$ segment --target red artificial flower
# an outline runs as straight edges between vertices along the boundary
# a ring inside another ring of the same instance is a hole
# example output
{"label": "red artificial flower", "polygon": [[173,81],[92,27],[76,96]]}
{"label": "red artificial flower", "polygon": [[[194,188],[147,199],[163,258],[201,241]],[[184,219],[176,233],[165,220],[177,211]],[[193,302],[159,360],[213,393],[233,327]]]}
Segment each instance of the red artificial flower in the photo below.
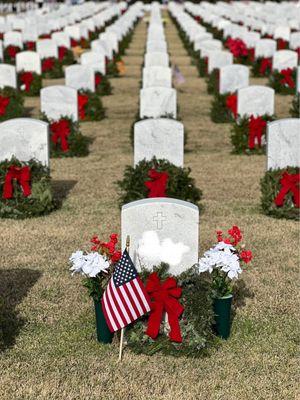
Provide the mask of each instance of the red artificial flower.
{"label": "red artificial flower", "polygon": [[7,106],[8,106],[10,102],[10,98],[9,97],[5,97],[0,95],[0,116],[1,116],[5,115]]}
{"label": "red artificial flower", "polygon": [[118,262],[120,259],[122,255],[123,254],[119,251],[116,251],[111,257],[111,261],[114,263]]}
{"label": "red artificial flower", "polygon": [[54,59],[52,58],[47,58],[42,61],[42,72],[47,72],[52,70],[54,66]]}
{"label": "red artificial flower", "polygon": [[108,242],[101,242],[98,237],[99,236],[93,236],[91,240],[90,241],[95,245],[91,247],[91,251],[97,251],[101,249],[108,255],[110,259],[113,263],[118,262],[121,257],[121,252],[116,250],[116,246],[118,242],[118,235],[114,233],[110,235],[110,241]]}
{"label": "red artificial flower", "polygon": [[252,257],[252,252],[250,250],[246,251],[248,250],[243,250],[240,254],[240,259],[247,264],[248,263],[252,260],[253,256]]}
{"label": "red artificial flower", "polygon": [[232,244],[230,245],[236,246],[242,239],[242,235],[240,230],[238,226],[234,226],[226,232],[232,237],[228,238],[223,238],[223,232],[221,231],[217,231],[217,238],[218,242],[223,242],[227,244]]}

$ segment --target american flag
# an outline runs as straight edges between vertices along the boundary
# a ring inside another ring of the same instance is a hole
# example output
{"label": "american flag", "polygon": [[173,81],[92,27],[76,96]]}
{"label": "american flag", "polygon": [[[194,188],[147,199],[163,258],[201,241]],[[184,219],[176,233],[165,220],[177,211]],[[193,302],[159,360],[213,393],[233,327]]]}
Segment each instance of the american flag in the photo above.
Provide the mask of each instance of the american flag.
{"label": "american flag", "polygon": [[172,73],[173,71],[173,76],[175,85],[180,85],[185,83],[185,79],[178,66],[176,65],[174,65],[173,68]]}
{"label": "american flag", "polygon": [[113,273],[113,275],[108,284],[102,299],[102,308],[106,321],[111,332],[114,332],[126,326],[146,313],[150,311],[150,299],[148,294],[126,249],[125,250]]}

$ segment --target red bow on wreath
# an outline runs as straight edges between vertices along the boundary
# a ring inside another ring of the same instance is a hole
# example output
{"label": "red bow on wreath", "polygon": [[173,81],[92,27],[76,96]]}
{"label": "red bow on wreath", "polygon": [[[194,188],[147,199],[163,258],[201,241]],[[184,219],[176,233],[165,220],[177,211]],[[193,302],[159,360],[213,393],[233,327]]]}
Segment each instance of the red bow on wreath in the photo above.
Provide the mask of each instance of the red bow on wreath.
{"label": "red bow on wreath", "polygon": [[255,118],[252,114],[250,117],[249,123],[249,127],[248,144],[249,149],[254,149],[255,147],[255,139],[257,139],[257,143],[260,148],[261,146],[261,142],[262,136],[265,132],[266,125],[266,121],[259,116]]}
{"label": "red bow on wreath", "polygon": [[10,102],[10,98],[9,97],[5,97],[0,95],[0,116],[1,116],[5,115],[7,106],[8,106]]}
{"label": "red bow on wreath", "polygon": [[88,95],[82,94],[78,94],[78,110],[80,119],[83,120],[85,117],[85,108],[88,103],[89,100]]}
{"label": "red bow on wreath", "polygon": [[259,70],[260,75],[265,75],[265,74],[267,70],[268,69],[272,69],[272,60],[269,58],[264,58],[261,60],[261,64]]}
{"label": "red bow on wreath", "polygon": [[278,39],[277,40],[277,50],[281,50],[289,48],[288,47],[288,42],[285,40],[281,38],[280,38]]}
{"label": "red bow on wreath", "polygon": [[280,73],[283,77],[280,81],[280,82],[282,85],[286,85],[290,87],[291,88],[295,88],[295,82],[294,82],[292,74],[293,74],[293,69],[289,68],[286,69],[282,70],[281,69]]}
{"label": "red bow on wreath", "polygon": [[35,49],[35,42],[33,41],[30,41],[26,42],[26,49],[29,50],[34,51]]}
{"label": "red bow on wreath", "polygon": [[164,172],[159,172],[154,169],[150,169],[148,172],[148,176],[152,179],[149,181],[144,182],[145,186],[149,189],[148,198],[159,197],[167,197],[166,192],[166,187],[168,180],[169,176],[168,173]]}
{"label": "red bow on wreath", "polygon": [[234,116],[234,118],[237,118],[237,95],[233,94],[232,95],[228,95],[226,98],[226,107],[231,111]]}
{"label": "red bow on wreath", "polygon": [[284,172],[280,181],[281,187],[281,188],[279,192],[274,201],[277,207],[283,206],[285,197],[289,192],[293,192],[293,202],[296,208],[300,208],[300,199],[299,190],[300,178],[300,174],[289,174],[288,172]]}
{"label": "red bow on wreath", "polygon": [[42,72],[47,72],[52,70],[54,66],[54,59],[52,58],[47,58],[42,61]]}
{"label": "red bow on wreath", "polygon": [[63,61],[65,56],[67,52],[67,48],[63,46],[59,46],[58,49],[58,55],[59,61]]}
{"label": "red bow on wreath", "polygon": [[10,166],[6,174],[4,184],[2,197],[5,199],[11,199],[13,196],[13,181],[14,179],[18,182],[22,189],[24,197],[28,197],[31,193],[30,182],[30,170],[29,166],[19,167],[14,166]]}
{"label": "red bow on wreath", "polygon": [[71,47],[77,47],[79,44],[80,43],[76,40],[72,38],[71,39]]}
{"label": "red bow on wreath", "polygon": [[31,85],[34,79],[33,73],[31,72],[25,72],[20,75],[20,80],[25,86],[25,91],[28,92],[30,91]]}
{"label": "red bow on wreath", "polygon": [[17,46],[9,45],[7,48],[7,52],[10,58],[15,59],[17,53],[19,49]]}
{"label": "red bow on wreath", "polygon": [[95,86],[97,87],[101,84],[102,80],[102,77],[100,73],[96,73],[95,76]]}
{"label": "red bow on wreath", "polygon": [[231,40],[230,44],[229,45],[230,52],[232,53],[234,57],[243,57],[248,55],[248,50],[245,44],[242,40],[238,39],[234,40]]}
{"label": "red bow on wreath", "polygon": [[50,125],[50,129],[53,134],[51,137],[52,142],[56,145],[60,139],[60,144],[62,152],[67,152],[69,149],[68,141],[68,137],[70,134],[70,126],[69,121],[62,119],[62,120],[55,122]]}
{"label": "red bow on wreath", "polygon": [[167,278],[164,282],[161,282],[156,272],[150,274],[146,285],[146,289],[152,299],[151,307],[146,334],[153,339],[157,337],[164,312],[167,312],[168,321],[170,328],[169,337],[171,341],[181,343],[182,339],[179,322],[179,318],[184,310],[183,306],[176,300],[181,297],[182,289],[178,287],[175,279],[171,277]]}

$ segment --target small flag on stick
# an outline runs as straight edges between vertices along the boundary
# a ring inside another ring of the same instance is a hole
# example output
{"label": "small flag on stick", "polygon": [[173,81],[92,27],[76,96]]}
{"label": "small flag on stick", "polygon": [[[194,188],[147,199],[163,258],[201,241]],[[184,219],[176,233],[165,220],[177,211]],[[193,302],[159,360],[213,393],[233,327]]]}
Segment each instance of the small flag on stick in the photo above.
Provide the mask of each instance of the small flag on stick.
{"label": "small flag on stick", "polygon": [[175,85],[180,85],[185,83],[185,79],[183,75],[180,71],[179,67],[175,64],[172,71],[173,72],[173,76]]}
{"label": "small flag on stick", "polygon": [[106,321],[111,332],[114,332],[120,330],[146,313],[150,311],[150,307],[151,301],[145,288],[129,255],[127,250],[124,250],[122,257],[116,266],[113,275],[108,284],[102,299],[102,307]]}

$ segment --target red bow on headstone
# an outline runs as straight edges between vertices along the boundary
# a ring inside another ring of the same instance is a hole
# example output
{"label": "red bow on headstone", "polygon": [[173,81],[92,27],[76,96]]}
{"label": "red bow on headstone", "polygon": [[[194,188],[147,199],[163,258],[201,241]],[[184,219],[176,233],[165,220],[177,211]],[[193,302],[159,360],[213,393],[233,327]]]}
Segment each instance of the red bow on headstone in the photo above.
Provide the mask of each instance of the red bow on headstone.
{"label": "red bow on headstone", "polygon": [[290,192],[294,193],[293,194],[293,202],[296,208],[300,208],[300,199],[299,190],[300,178],[300,174],[289,174],[288,172],[284,172],[280,181],[281,187],[281,188],[279,192],[274,201],[275,202],[276,206],[280,207],[284,204],[285,196]]}
{"label": "red bow on headstone", "polygon": [[13,196],[13,181],[14,179],[18,182],[22,189],[24,197],[28,197],[31,193],[30,182],[30,170],[29,166],[19,167],[14,166],[10,166],[6,174],[5,179],[3,190],[3,195],[1,196],[5,199],[11,199]]}
{"label": "red bow on headstone", "polygon": [[89,100],[88,95],[78,93],[78,111],[80,119],[83,120],[85,117],[85,108]]}
{"label": "red bow on headstone", "polygon": [[63,46],[59,46],[58,49],[58,55],[59,61],[63,61],[64,58],[67,52],[67,48]]}
{"label": "red bow on headstone", "polygon": [[0,95],[0,116],[1,116],[5,115],[7,106],[8,106],[10,102],[10,98],[9,97],[5,97]]}
{"label": "red bow on headstone", "polygon": [[32,51],[36,50],[35,49],[35,42],[33,41],[27,41],[26,44],[26,49]]}
{"label": "red bow on headstone", "polygon": [[289,68],[286,69],[282,70],[281,69],[280,73],[283,77],[280,81],[280,82],[282,85],[286,85],[290,87],[291,88],[295,88],[295,82],[294,82],[292,74],[293,74],[293,69]]}
{"label": "red bow on headstone", "polygon": [[149,189],[148,198],[159,197],[167,197],[166,192],[166,188],[169,176],[168,173],[164,172],[159,172],[154,169],[150,169],[148,173],[149,178],[151,178],[151,181],[148,181],[144,182],[145,186]]}
{"label": "red bow on headstone", "polygon": [[237,118],[237,95],[233,94],[226,96],[226,107],[231,111],[234,116],[234,118]]}
{"label": "red bow on headstone", "polygon": [[9,45],[7,48],[7,52],[10,58],[15,59],[17,53],[19,49],[17,46]]}
{"label": "red bow on headstone", "polygon": [[153,339],[157,337],[164,312],[166,312],[170,328],[169,337],[171,341],[181,343],[182,339],[179,322],[179,318],[183,312],[184,309],[177,299],[181,297],[182,289],[178,287],[175,279],[171,277],[167,278],[164,282],[161,282],[156,272],[150,274],[146,285],[146,289],[152,299],[151,307],[146,334]]}
{"label": "red bow on headstone", "polygon": [[70,128],[69,121],[62,119],[62,120],[55,122],[50,125],[50,129],[53,134],[52,133],[51,139],[54,144],[57,144],[59,140],[61,149],[63,152],[67,152],[69,149],[68,141],[68,137],[70,133]]}
{"label": "red bow on headstone", "polygon": [[100,73],[95,73],[95,86],[97,87],[101,84],[102,80],[102,77]]}
{"label": "red bow on headstone", "polygon": [[249,127],[248,144],[249,149],[254,149],[256,144],[255,141],[257,140],[258,147],[261,147],[261,142],[262,136],[265,132],[266,125],[266,121],[259,116],[255,118],[252,114],[250,117],[249,123]]}
{"label": "red bow on headstone", "polygon": [[28,92],[30,91],[31,85],[34,79],[33,73],[31,72],[23,72],[25,73],[21,73],[20,77],[20,81],[25,85],[25,91]]}
{"label": "red bow on headstone", "polygon": [[54,66],[54,59],[52,58],[47,58],[42,61],[42,72],[47,72],[52,70]]}
{"label": "red bow on headstone", "polygon": [[263,58],[261,61],[260,67],[259,70],[260,75],[265,75],[266,71],[268,70],[266,69],[272,69],[272,60],[269,58]]}

